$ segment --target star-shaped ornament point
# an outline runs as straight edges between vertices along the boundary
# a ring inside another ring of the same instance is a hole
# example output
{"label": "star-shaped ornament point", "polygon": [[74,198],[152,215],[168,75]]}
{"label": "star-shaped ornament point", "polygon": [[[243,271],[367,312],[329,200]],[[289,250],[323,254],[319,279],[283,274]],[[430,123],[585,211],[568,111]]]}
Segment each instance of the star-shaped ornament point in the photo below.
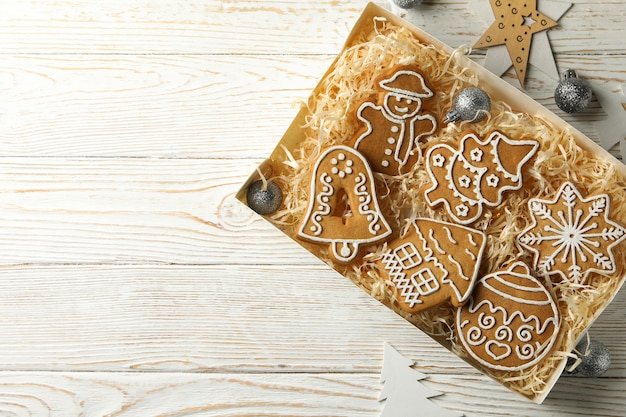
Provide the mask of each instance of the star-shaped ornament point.
{"label": "star-shaped ornament point", "polygon": [[476,43],[473,47],[479,49],[499,45],[505,45],[516,72],[517,78],[523,88],[524,84],[533,34],[549,29],[558,25],[558,23],[537,10],[536,0],[489,0],[496,20],[487,30]]}

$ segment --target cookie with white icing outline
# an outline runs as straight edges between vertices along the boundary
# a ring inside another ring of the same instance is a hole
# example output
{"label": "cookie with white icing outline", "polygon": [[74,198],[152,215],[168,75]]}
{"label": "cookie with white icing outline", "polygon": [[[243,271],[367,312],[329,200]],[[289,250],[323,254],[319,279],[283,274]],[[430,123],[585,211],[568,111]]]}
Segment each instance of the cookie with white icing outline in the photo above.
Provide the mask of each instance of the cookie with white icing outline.
{"label": "cookie with white icing outline", "polygon": [[388,242],[386,252],[378,263],[394,286],[396,297],[401,308],[411,313],[423,311],[448,301],[455,307],[463,306],[470,296],[476,280],[486,244],[486,234],[474,229],[446,222],[424,218],[415,219],[407,233],[403,236]]}
{"label": "cookie with white icing outline", "polygon": [[420,145],[421,139],[432,135],[437,127],[437,122],[434,116],[423,111],[422,100],[433,97],[434,93],[426,84],[423,76],[415,66],[397,66],[378,79],[377,84],[381,91],[374,100],[364,101],[357,110],[357,118],[363,124],[363,128],[352,142],[352,146],[364,155],[374,171],[390,175],[398,175],[408,172],[412,167],[422,156]]}
{"label": "cookie with white icing outline", "polygon": [[468,303],[457,311],[456,326],[458,337],[463,347],[471,357],[484,366],[494,370],[509,371],[519,371],[535,365],[549,354],[557,338],[560,325],[560,315],[556,304],[550,292],[535,278],[531,275],[528,266],[521,262],[516,262],[506,269],[502,269],[483,277],[477,282],[473,293]]}
{"label": "cookie with white icing outline", "polygon": [[362,245],[371,244],[384,240],[392,232],[379,207],[373,174],[365,158],[356,149],[340,145],[326,149],[318,158],[312,170],[308,207],[297,233],[298,238],[320,244],[328,244],[331,256],[338,261],[346,263],[354,259]]}
{"label": "cookie with white icing outline", "polygon": [[456,149],[447,144],[437,144],[429,148],[426,155],[426,169],[432,182],[423,188],[425,198],[430,207],[444,206],[448,214],[455,222],[466,225],[473,223],[481,217],[484,206],[495,207],[501,204],[506,191],[519,190],[522,186],[522,169],[537,151],[539,144],[536,140],[513,140],[498,131],[493,131],[486,140],[481,140],[475,133],[469,132],[462,134]]}
{"label": "cookie with white icing outline", "polygon": [[529,200],[528,206],[532,224],[519,234],[517,239],[518,245],[534,253],[534,267],[539,273],[558,274],[564,279],[579,284],[583,284],[591,273],[610,274],[616,272],[616,264],[612,249],[626,238],[626,228],[610,219],[609,214],[611,204],[610,197],[606,194],[598,194],[584,197],[572,182],[564,182],[552,200],[534,198]]}

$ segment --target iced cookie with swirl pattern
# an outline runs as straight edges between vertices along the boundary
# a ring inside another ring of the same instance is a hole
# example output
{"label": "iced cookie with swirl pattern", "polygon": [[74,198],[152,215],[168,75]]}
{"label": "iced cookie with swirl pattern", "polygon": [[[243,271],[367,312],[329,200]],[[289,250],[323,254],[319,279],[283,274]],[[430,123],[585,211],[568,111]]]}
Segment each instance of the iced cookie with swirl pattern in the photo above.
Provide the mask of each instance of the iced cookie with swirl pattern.
{"label": "iced cookie with swirl pattern", "polygon": [[373,173],[364,157],[356,149],[340,145],[326,149],[317,159],[312,169],[308,207],[297,233],[298,238],[320,244],[328,244],[331,257],[340,262],[346,263],[355,259],[361,246],[382,241],[390,235],[392,231],[379,207]]}
{"label": "iced cookie with swirl pattern", "polygon": [[502,203],[505,192],[520,189],[522,185],[522,171],[524,166],[533,156],[539,148],[539,143],[534,140],[513,140],[498,131],[493,131],[485,141],[472,132],[463,133],[456,149],[448,144],[436,144],[428,149],[425,163],[431,182],[423,187],[424,197],[431,207],[444,206],[449,216],[457,223],[468,225],[478,220],[482,216],[484,206],[496,207]]}
{"label": "iced cookie with swirl pattern", "polygon": [[465,351],[480,364],[491,369],[505,371],[519,371],[535,365],[549,354],[557,339],[560,326],[560,314],[553,296],[536,278],[531,275],[528,266],[521,262],[516,262],[509,267],[496,271],[479,279],[468,303],[457,311],[456,326],[458,337]]}
{"label": "iced cookie with swirl pattern", "polygon": [[448,301],[455,307],[462,306],[469,298],[477,277],[486,244],[486,234],[474,229],[447,222],[418,217],[412,224],[405,236],[387,242],[387,249],[379,263],[387,279],[393,283],[397,300],[401,308],[411,313],[423,311]]}
{"label": "iced cookie with swirl pattern", "polygon": [[364,155],[374,171],[390,175],[397,175],[407,173],[422,157],[420,142],[434,133],[437,127],[437,122],[434,116],[424,111],[422,101],[433,97],[434,93],[428,86],[423,76],[416,66],[401,66],[393,68],[390,72],[379,78],[376,85],[381,89],[375,99],[362,102],[357,111],[357,118],[363,126],[352,141],[352,146]]}

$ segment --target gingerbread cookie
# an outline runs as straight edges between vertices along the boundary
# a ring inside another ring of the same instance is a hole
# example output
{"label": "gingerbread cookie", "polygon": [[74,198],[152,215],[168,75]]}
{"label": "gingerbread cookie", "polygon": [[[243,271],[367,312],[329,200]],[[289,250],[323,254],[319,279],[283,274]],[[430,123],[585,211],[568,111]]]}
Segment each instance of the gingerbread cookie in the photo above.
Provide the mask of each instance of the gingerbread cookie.
{"label": "gingerbread cookie", "polygon": [[561,187],[553,200],[530,199],[528,205],[533,223],[516,238],[520,246],[534,253],[534,267],[539,273],[559,274],[562,278],[578,284],[584,283],[590,273],[612,274],[617,270],[612,248],[626,238],[626,228],[609,219],[610,199],[608,195],[601,194],[584,197],[574,184],[566,182]]}
{"label": "gingerbread cookie", "polygon": [[504,192],[522,188],[522,168],[536,152],[539,146],[538,142],[533,140],[512,140],[495,130],[484,142],[474,132],[462,135],[457,150],[446,144],[437,144],[429,148],[426,157],[426,168],[432,182],[424,188],[425,199],[432,208],[443,204],[449,216],[456,222],[467,225],[479,219],[482,214],[483,206],[496,207],[502,203]]}
{"label": "gingerbread cookie", "polygon": [[481,364],[491,369],[507,371],[517,371],[525,369],[536,364],[549,353],[556,340],[560,324],[560,318],[556,303],[551,295],[539,281],[530,275],[529,269],[523,262],[516,262],[510,268],[497,271],[482,278],[477,282],[473,294],[468,303],[457,311],[456,325],[458,338],[469,355]]}
{"label": "gingerbread cookie", "polygon": [[463,305],[471,294],[486,244],[486,236],[481,232],[467,227],[430,219],[421,218],[416,220],[407,234],[388,243],[388,249],[379,263],[395,286],[396,298],[403,309],[412,313],[428,309],[449,300],[456,307]]}
{"label": "gingerbread cookie", "polygon": [[315,164],[312,173],[308,208],[297,233],[300,238],[317,243],[325,243],[330,245],[331,255],[340,262],[349,262],[355,258],[361,245],[379,242],[391,234],[391,229],[381,212],[378,204],[373,175],[367,162],[361,154],[352,148],[342,145],[329,148],[320,155]]}
{"label": "gingerbread cookie", "polygon": [[375,101],[367,101],[361,104],[357,112],[357,117],[363,124],[366,129],[358,134],[352,145],[365,156],[373,170],[379,172],[390,175],[396,175],[408,172],[411,168],[421,157],[421,150],[419,146],[419,140],[436,132],[437,122],[433,116],[422,111],[422,99],[433,97],[433,91],[427,87],[423,77],[414,67],[396,67],[377,83],[382,90]]}

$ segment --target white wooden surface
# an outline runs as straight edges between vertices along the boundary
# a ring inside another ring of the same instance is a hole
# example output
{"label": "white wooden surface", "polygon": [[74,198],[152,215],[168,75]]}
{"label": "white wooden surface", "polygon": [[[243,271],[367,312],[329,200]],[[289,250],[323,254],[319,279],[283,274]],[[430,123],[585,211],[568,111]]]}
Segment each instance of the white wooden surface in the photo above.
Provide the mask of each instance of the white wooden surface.
{"label": "white wooden surface", "polygon": [[[0,416],[378,416],[383,343],[388,341],[431,377],[425,384],[446,394],[432,401],[468,416],[626,416],[626,289],[592,327],[591,336],[607,345],[613,354],[613,367],[600,379],[562,378],[544,404],[539,407],[497,385],[426,337],[318,261],[232,198],[257,163],[267,156],[295,114],[294,99],[305,98],[335,56],[366,1],[358,0],[274,1],[162,0],[0,0]],[[561,71],[571,67],[591,79],[626,84],[626,48],[623,41],[625,0],[572,0],[575,4],[549,36]],[[407,13],[407,18],[453,47],[474,42],[490,23],[479,20],[468,1],[435,0]],[[554,111],[553,92],[556,82],[531,67],[526,92]],[[593,121],[604,116],[596,103],[588,113],[564,118],[594,139]]]}

